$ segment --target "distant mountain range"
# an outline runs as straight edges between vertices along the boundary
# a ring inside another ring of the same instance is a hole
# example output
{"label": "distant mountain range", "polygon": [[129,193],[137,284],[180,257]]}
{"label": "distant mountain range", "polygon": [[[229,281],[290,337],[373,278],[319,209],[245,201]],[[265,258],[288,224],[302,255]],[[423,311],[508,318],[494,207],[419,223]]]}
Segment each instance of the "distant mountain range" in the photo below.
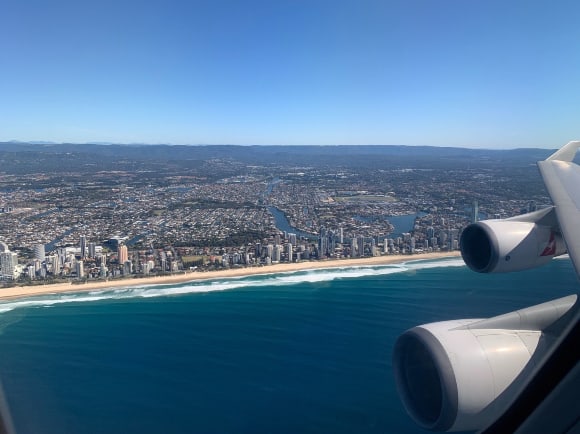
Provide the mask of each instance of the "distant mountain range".
{"label": "distant mountain range", "polygon": [[69,164],[79,164],[102,163],[109,161],[130,160],[136,162],[164,162],[185,166],[216,159],[237,162],[247,165],[259,165],[327,167],[332,166],[340,167],[399,168],[431,168],[450,169],[456,167],[467,167],[528,166],[548,157],[554,150],[532,148],[528,149],[495,150],[459,148],[453,147],[365,145],[355,146],[350,145],[332,146],[248,146],[226,145],[158,145],[80,144],[40,142],[0,142],[0,172],[5,171],[7,162],[34,165],[41,162],[59,161],[59,166],[65,167]]}

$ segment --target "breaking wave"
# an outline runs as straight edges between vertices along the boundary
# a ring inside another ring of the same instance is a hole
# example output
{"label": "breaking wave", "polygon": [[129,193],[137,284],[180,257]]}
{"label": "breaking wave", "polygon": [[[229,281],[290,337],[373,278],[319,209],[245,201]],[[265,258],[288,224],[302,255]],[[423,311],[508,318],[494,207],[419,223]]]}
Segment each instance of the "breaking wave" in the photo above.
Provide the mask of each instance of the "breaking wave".
{"label": "breaking wave", "polygon": [[49,307],[64,303],[73,303],[94,302],[104,300],[116,300],[136,298],[147,298],[171,296],[229,290],[250,287],[266,287],[283,286],[330,281],[338,279],[351,279],[417,271],[424,269],[464,266],[464,262],[459,258],[433,260],[415,260],[397,264],[370,266],[352,266],[336,268],[326,268],[279,273],[206,280],[199,280],[175,284],[168,284],[138,285],[127,287],[72,293],[50,294],[0,302],[0,314],[20,308],[43,307]]}

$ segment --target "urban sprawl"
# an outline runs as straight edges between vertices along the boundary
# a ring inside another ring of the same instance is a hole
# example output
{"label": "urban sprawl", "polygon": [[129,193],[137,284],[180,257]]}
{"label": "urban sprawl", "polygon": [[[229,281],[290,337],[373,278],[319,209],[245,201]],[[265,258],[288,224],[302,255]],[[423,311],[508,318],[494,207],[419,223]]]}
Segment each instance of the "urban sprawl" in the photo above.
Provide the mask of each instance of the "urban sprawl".
{"label": "urban sprawl", "polygon": [[[515,169],[507,165],[457,161],[414,167],[407,159],[404,164],[370,164],[324,161],[301,162],[278,160],[249,164],[233,156],[195,159],[189,164],[179,164],[171,159],[123,157],[66,153],[57,148],[32,156],[14,151],[0,152],[0,279],[5,286],[70,281],[105,280],[240,267],[260,267],[280,263],[456,250],[461,231],[469,223],[480,218],[502,218],[548,205],[549,201],[542,187],[533,181],[537,174],[529,164]],[[26,165],[29,158],[48,161],[42,172],[36,164]]]}

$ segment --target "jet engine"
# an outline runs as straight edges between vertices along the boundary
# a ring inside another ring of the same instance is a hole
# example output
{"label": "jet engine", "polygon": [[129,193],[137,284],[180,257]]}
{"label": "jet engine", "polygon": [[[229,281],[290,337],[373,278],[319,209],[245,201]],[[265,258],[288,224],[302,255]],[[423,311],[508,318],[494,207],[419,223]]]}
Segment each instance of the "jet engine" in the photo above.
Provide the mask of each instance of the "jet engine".
{"label": "jet engine", "polygon": [[542,211],[504,220],[485,220],[467,226],[463,231],[460,238],[460,247],[463,260],[472,270],[482,273],[493,273],[518,271],[537,267],[543,265],[556,256],[566,253],[566,247],[557,225],[542,224],[541,218],[551,213]]}
{"label": "jet engine", "polygon": [[533,368],[536,360],[544,354],[546,349],[546,339],[542,339],[544,331],[565,314],[576,301],[576,294],[567,297],[488,319],[481,320],[473,319],[438,322],[412,328],[400,336],[395,345],[393,356],[393,365],[396,382],[400,397],[409,415],[423,428],[436,431],[457,431],[482,429],[494,420],[505,408],[505,399],[509,398],[514,385],[524,370]]}

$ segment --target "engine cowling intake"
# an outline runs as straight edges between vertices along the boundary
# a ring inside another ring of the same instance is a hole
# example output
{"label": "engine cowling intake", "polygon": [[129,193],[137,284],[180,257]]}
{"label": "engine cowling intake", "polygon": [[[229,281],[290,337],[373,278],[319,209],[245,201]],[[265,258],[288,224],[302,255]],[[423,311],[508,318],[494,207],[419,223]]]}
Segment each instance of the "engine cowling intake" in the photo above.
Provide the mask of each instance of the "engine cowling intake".
{"label": "engine cowling intake", "polygon": [[460,247],[463,260],[472,270],[482,273],[493,273],[518,271],[537,267],[549,262],[553,257],[566,253],[566,248],[561,235],[549,226],[540,225],[534,222],[510,220],[486,220],[469,225],[463,230],[460,240]]}
{"label": "engine cowling intake", "polygon": [[437,431],[457,431],[481,429],[496,416],[490,405],[512,382],[527,364],[536,348],[541,332],[537,331],[483,330],[456,329],[477,320],[461,320],[428,324],[411,329],[401,335],[396,344],[394,354],[394,368],[397,387],[406,410],[422,428]]}
{"label": "engine cowling intake", "polygon": [[488,319],[479,320],[473,319],[438,322],[415,327],[402,334],[395,343],[393,355],[393,368],[398,392],[408,413],[422,428],[437,431],[458,431],[484,429],[505,411],[506,403],[516,395],[517,389],[528,377],[526,373],[519,375],[526,369],[533,369],[535,362],[546,354],[550,342],[549,333],[540,341],[542,334],[566,314],[577,301],[576,294]]}

